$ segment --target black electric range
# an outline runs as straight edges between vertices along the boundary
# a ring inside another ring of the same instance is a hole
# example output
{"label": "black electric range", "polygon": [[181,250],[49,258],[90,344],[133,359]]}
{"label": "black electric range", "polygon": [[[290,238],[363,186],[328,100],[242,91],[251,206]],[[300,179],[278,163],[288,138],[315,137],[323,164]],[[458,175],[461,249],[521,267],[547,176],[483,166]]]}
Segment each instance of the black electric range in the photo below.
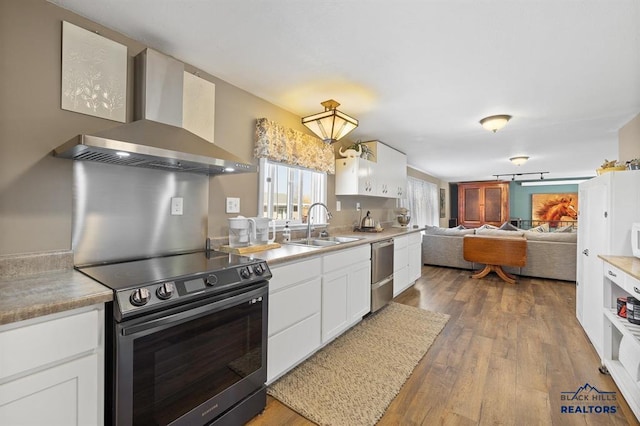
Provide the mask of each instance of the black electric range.
{"label": "black electric range", "polygon": [[118,321],[131,317],[165,309],[214,295],[235,290],[271,278],[271,273],[265,261],[259,259],[212,250],[167,255],[157,257],[86,266],[76,266],[77,270],[114,290],[114,318]]}

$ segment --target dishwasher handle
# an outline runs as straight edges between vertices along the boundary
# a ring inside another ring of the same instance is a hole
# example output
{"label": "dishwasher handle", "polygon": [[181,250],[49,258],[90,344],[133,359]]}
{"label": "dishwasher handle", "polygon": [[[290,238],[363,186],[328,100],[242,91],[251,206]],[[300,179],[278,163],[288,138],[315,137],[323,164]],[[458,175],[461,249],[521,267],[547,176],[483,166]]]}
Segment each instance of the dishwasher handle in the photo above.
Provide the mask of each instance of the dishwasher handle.
{"label": "dishwasher handle", "polygon": [[378,248],[382,248],[394,244],[394,240],[392,239],[388,239],[390,240],[381,241],[372,243],[371,246],[377,249]]}

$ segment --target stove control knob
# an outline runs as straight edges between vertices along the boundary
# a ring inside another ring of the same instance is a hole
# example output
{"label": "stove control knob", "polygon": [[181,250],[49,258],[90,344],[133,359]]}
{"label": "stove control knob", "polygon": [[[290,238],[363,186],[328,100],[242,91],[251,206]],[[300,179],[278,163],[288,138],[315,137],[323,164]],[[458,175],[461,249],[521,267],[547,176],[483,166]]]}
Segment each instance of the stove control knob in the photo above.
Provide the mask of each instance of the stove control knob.
{"label": "stove control knob", "polygon": [[134,290],[130,297],[130,299],[131,303],[135,306],[142,306],[146,304],[149,300],[150,298],[150,293],[148,289],[144,288],[140,288],[135,290]]}
{"label": "stove control knob", "polygon": [[265,271],[265,269],[263,265],[262,264],[258,264],[253,267],[253,269],[255,274],[259,276],[263,274]]}
{"label": "stove control knob", "polygon": [[251,277],[251,272],[248,267],[244,267],[240,269],[240,274],[242,278],[247,279]]}
{"label": "stove control knob", "polygon": [[166,282],[161,285],[156,291],[156,295],[157,295],[159,299],[165,300],[170,299],[173,295],[174,289],[174,285],[170,282]]}
{"label": "stove control knob", "polygon": [[212,274],[210,276],[209,274],[205,280],[207,286],[213,286],[217,284],[218,282],[218,278],[216,275]]}

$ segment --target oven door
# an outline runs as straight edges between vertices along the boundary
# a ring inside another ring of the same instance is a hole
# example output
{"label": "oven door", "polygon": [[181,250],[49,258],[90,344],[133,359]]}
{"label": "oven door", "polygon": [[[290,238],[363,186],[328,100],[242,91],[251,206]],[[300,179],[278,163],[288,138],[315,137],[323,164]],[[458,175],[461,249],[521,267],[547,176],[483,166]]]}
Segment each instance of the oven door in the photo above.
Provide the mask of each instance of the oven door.
{"label": "oven door", "polygon": [[266,281],[246,292],[228,297],[220,296],[145,317],[113,325],[114,355],[112,397],[113,423],[120,425],[160,425],[177,424],[202,425],[216,418],[244,398],[262,388],[266,380],[266,360],[268,289]]}

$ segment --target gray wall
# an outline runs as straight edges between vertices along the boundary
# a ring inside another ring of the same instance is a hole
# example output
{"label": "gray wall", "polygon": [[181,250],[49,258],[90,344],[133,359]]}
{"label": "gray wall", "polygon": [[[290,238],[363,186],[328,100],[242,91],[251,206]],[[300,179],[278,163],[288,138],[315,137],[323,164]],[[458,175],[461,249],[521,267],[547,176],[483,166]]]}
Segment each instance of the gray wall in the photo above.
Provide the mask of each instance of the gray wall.
{"label": "gray wall", "polygon": [[619,130],[619,160],[623,163],[629,160],[640,158],[640,114],[638,114]]}
{"label": "gray wall", "polygon": [[[61,68],[61,29],[63,19],[129,47],[127,121],[133,119],[133,57],[147,46],[42,0],[0,0],[0,106],[0,255],[71,249],[72,203],[72,161],[51,157],[51,150],[80,133],[89,133],[115,126],[120,123],[62,110],[60,106]],[[260,117],[266,117],[288,127],[304,131],[300,117],[206,73],[200,71],[200,76],[216,84],[215,140],[218,145],[250,162],[257,164],[253,156],[255,120]],[[258,179],[256,174],[212,177],[209,184],[209,214],[208,232],[211,237],[227,235],[227,215],[224,211],[225,197],[241,197],[241,215],[254,216],[257,212]],[[381,198],[363,197],[340,197],[343,209],[333,215],[332,226],[349,225],[358,220],[354,203],[359,202],[379,220],[392,220],[395,201]],[[336,198],[333,194],[335,179],[331,174],[328,180],[328,203],[331,210],[335,210]],[[187,71],[197,70],[187,64]]]}
{"label": "gray wall", "polygon": [[[61,28],[63,19],[128,46],[129,55],[128,102],[127,114],[129,122],[133,116],[133,57],[146,47],[139,43],[42,0],[11,1],[0,0],[0,76],[1,93],[0,102],[0,255],[71,249],[72,195],[72,161],[54,158],[50,154],[51,150],[79,133],[93,132],[120,124],[115,122],[62,110],[60,106],[61,56]],[[299,117],[205,73],[200,76],[216,83],[216,143],[249,162],[255,162],[252,153],[256,118],[264,116],[302,131]],[[225,196],[242,196],[242,215],[256,215],[257,175],[250,174],[239,177],[212,178],[210,186],[210,233],[219,234],[226,221],[223,205]]]}

